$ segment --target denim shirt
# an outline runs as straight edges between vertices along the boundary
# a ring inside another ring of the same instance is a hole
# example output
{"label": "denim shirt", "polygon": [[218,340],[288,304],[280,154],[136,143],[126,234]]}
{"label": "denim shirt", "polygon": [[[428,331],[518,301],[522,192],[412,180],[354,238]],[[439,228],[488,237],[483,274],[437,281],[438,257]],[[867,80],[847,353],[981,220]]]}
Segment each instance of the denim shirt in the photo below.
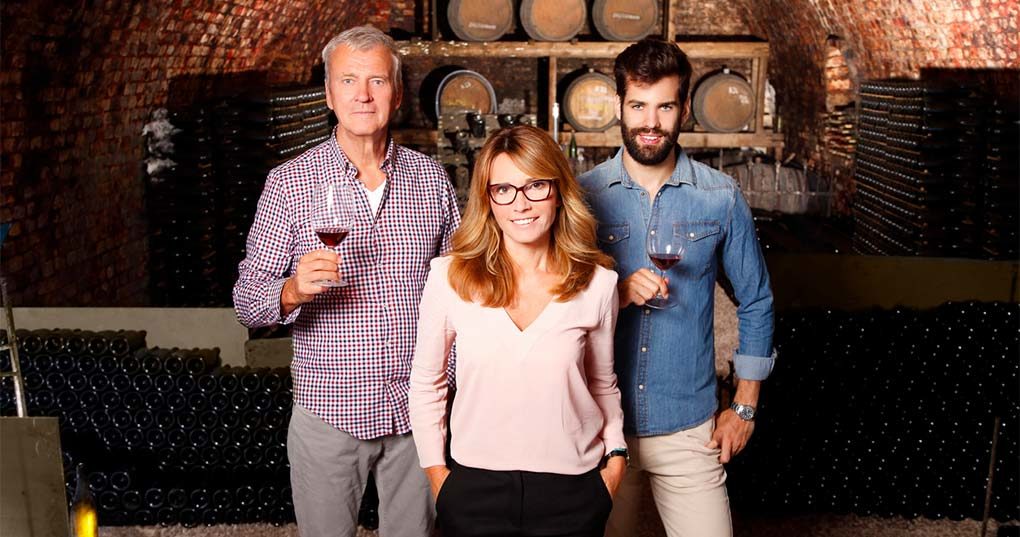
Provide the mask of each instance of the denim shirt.
{"label": "denim shirt", "polygon": [[715,285],[720,264],[731,282],[738,302],[739,348],[734,357],[736,377],[747,380],[764,380],[771,372],[776,355],[773,349],[773,300],[768,272],[758,243],[750,209],[732,178],[692,159],[678,149],[675,169],[650,204],[647,191],[631,179],[623,167],[622,148],[614,158],[579,177],[597,221],[599,246],[616,260],[621,281],[642,267],[657,273],[646,252],[646,233],[650,225],[671,230],[686,248],[682,260],[667,271],[671,295],[679,304],[665,311],[631,305],[620,312],[615,339],[615,366],[622,395],[626,434],[645,436],[667,434],[693,427],[712,417],[717,407],[713,325]]}

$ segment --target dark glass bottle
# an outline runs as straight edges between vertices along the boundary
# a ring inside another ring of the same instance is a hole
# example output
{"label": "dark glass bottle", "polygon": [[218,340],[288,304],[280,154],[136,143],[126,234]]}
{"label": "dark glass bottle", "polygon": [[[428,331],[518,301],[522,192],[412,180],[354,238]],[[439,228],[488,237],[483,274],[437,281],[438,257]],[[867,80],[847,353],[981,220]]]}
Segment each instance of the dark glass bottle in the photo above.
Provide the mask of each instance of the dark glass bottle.
{"label": "dark glass bottle", "polygon": [[157,521],[160,526],[165,527],[169,527],[178,524],[177,510],[169,507],[163,507],[157,511]]}
{"label": "dark glass bottle", "polygon": [[181,510],[179,514],[179,521],[182,526],[186,528],[193,528],[198,526],[200,522],[200,514],[193,508],[188,507]]}
{"label": "dark glass bottle", "polygon": [[192,349],[183,352],[186,356],[184,363],[186,371],[192,375],[197,376],[207,374],[220,366],[219,349]]}

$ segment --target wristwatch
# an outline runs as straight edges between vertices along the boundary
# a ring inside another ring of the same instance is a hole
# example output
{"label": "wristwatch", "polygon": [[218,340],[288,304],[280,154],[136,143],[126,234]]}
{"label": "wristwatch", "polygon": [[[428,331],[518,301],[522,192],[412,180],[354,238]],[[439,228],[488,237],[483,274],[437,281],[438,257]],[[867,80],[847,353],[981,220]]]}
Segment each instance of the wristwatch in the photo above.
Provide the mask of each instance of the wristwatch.
{"label": "wristwatch", "polygon": [[623,448],[617,448],[612,450],[603,457],[600,463],[599,468],[601,469],[606,467],[610,458],[619,456],[624,458],[626,463],[629,463],[629,453],[627,449]]}
{"label": "wristwatch", "polygon": [[740,418],[745,421],[753,421],[755,417],[756,411],[755,407],[750,405],[745,405],[733,402],[730,407],[737,415]]}

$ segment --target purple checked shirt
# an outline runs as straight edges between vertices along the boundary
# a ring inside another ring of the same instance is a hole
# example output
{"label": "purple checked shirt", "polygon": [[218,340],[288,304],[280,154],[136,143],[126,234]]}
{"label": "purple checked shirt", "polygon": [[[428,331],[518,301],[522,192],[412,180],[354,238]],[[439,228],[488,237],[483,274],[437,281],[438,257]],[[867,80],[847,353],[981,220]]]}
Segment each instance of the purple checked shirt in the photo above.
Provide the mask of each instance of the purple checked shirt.
{"label": "purple checked shirt", "polygon": [[247,257],[239,264],[239,278],[232,293],[239,322],[250,327],[293,323],[293,374],[295,403],[356,438],[367,439],[409,432],[408,400],[410,367],[414,350],[419,305],[431,259],[449,250],[451,236],[459,223],[455,192],[444,170],[428,156],[389,142],[382,168],[388,179],[378,212],[373,215],[363,188],[356,188],[356,219],[350,234],[339,246],[341,261],[340,271],[349,286],[327,290],[283,319],[280,300],[283,285],[303,255],[324,247],[310,225],[312,198],[317,184],[326,180],[358,184],[357,170],[338,145],[335,134],[330,139],[269,173],[247,241]]}

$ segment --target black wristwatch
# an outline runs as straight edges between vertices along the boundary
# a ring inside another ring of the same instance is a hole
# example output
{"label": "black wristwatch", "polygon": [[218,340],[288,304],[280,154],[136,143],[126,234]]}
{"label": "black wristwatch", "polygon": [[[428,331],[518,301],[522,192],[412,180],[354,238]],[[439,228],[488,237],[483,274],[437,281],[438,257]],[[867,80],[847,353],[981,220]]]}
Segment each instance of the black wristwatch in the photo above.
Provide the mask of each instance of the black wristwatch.
{"label": "black wristwatch", "polygon": [[624,458],[626,463],[629,463],[629,451],[625,448],[617,448],[612,450],[603,457],[600,463],[599,468],[604,469],[607,465],[610,458],[619,456]]}

